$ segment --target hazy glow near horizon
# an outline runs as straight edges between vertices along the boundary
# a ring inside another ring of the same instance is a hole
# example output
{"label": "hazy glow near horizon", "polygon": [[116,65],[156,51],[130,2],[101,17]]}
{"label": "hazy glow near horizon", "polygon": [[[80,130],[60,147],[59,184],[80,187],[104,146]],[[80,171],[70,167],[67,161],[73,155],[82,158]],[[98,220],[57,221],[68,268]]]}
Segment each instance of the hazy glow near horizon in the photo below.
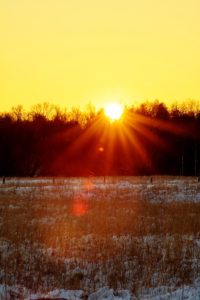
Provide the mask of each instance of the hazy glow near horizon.
{"label": "hazy glow near horizon", "polygon": [[199,82],[200,74],[200,23],[199,19],[200,9],[200,0],[170,0],[166,1],[154,0],[116,0],[103,0],[99,1],[89,0],[0,0],[0,69],[0,110],[5,110],[20,104],[27,106],[41,102],[49,102],[63,106],[78,105],[84,105],[90,102],[98,107],[103,106],[114,98],[127,104],[137,101],[157,98],[164,101],[171,100],[184,100],[188,98],[200,99],[200,87]]}

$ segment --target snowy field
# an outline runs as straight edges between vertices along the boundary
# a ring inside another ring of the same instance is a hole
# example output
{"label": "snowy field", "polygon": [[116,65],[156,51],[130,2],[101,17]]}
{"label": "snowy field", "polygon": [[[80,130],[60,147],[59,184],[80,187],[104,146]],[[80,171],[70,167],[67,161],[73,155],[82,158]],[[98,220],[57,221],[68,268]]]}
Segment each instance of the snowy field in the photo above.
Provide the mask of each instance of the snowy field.
{"label": "snowy field", "polygon": [[5,184],[0,180],[0,299],[87,299],[91,300],[110,299],[153,299],[200,299],[200,182],[194,177],[97,177],[90,178],[6,178]]}

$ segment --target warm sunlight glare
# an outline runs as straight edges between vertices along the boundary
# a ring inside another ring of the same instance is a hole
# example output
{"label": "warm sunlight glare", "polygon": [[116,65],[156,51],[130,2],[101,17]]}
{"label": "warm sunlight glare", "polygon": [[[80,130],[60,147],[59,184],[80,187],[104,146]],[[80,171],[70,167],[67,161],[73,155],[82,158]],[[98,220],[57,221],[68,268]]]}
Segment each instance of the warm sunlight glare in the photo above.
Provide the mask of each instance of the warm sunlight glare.
{"label": "warm sunlight glare", "polygon": [[120,119],[122,115],[123,111],[123,107],[119,104],[115,103],[111,103],[111,104],[106,105],[105,110],[104,108],[106,116],[112,121],[114,121]]}

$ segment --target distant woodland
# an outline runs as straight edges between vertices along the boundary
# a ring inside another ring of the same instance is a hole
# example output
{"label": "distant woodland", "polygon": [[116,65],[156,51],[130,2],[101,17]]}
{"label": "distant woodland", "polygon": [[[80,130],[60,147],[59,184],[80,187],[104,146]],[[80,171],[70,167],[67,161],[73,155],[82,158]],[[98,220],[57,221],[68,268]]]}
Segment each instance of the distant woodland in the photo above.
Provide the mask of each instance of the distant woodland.
{"label": "distant woodland", "polygon": [[17,106],[8,113],[0,113],[0,176],[71,176],[126,175],[181,175],[186,176],[191,175],[200,176],[200,107],[192,102],[182,106],[174,105],[170,108],[166,107],[164,103],[157,101],[150,103],[144,103],[137,107],[126,107],[122,120],[110,122],[102,110],[96,111],[90,104],[83,113],[78,108],[74,108],[69,111],[65,111],[45,103],[36,105],[27,113],[22,106]]}

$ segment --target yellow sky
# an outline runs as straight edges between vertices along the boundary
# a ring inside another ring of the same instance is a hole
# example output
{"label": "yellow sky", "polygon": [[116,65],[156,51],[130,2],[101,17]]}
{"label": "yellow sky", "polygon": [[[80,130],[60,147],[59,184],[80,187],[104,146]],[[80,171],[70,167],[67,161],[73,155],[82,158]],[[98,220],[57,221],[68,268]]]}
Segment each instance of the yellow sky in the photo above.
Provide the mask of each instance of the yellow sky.
{"label": "yellow sky", "polygon": [[188,98],[200,99],[200,0],[61,0],[0,0],[0,110],[6,110],[21,103],[26,107],[33,104],[46,101],[64,106],[83,105],[90,102],[98,106],[110,101],[119,101],[129,104],[136,100],[138,101],[157,98],[165,101],[170,100],[184,100]]}

